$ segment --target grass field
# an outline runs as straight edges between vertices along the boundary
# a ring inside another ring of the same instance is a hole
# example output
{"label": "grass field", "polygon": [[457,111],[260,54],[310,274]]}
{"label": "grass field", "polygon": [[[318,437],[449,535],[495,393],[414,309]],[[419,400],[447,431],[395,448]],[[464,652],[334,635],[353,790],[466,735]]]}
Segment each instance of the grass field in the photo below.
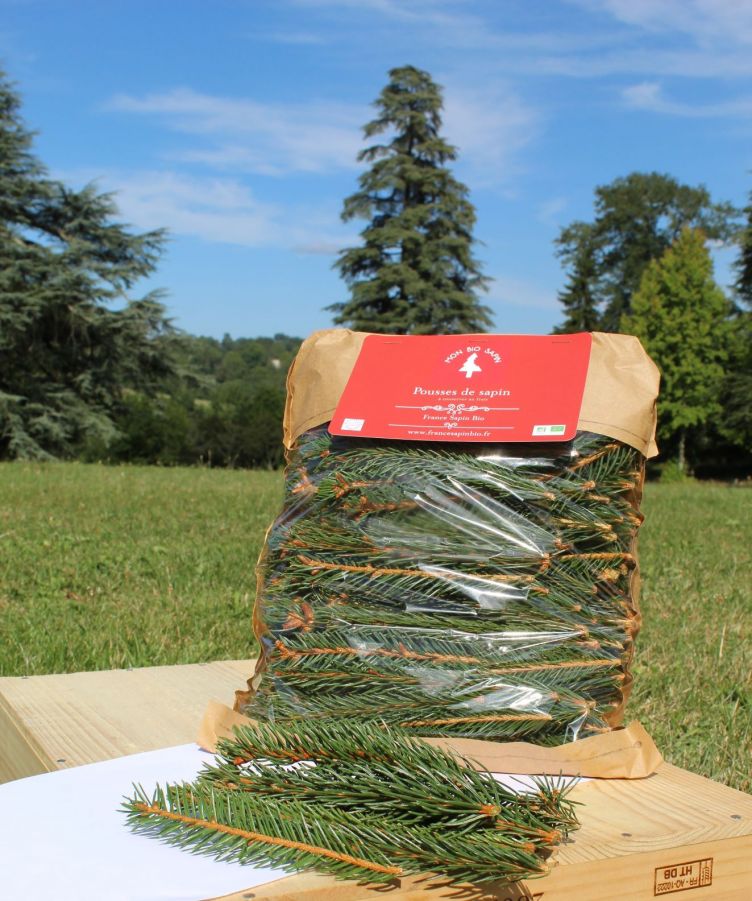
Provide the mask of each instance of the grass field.
{"label": "grass field", "polygon": [[[0,675],[16,675],[239,658],[253,655],[250,617],[255,584],[253,568],[267,527],[282,497],[279,473],[60,464],[4,464],[0,466]],[[642,721],[670,761],[751,792],[752,786],[752,490],[707,484],[648,485],[645,504],[647,520],[641,536],[644,622],[635,663],[635,690],[627,714]]]}
{"label": "grass field", "polygon": [[281,477],[273,472],[54,464],[43,465],[3,464],[0,473],[0,674],[33,674],[248,657],[253,652],[250,617],[255,586],[254,567],[266,528],[281,499]]}

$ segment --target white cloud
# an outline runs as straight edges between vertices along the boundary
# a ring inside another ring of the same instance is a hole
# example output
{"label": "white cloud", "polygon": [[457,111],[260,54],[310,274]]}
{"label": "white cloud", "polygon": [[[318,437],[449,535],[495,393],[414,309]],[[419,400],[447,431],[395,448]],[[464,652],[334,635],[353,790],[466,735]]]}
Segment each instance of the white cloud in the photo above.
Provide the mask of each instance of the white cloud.
{"label": "white cloud", "polygon": [[629,86],[622,91],[622,98],[628,106],[641,109],[653,109],[659,104],[663,103],[661,95],[662,93],[660,84],[656,82],[644,82]]}
{"label": "white cloud", "polygon": [[336,168],[352,168],[361,143],[359,128],[360,108],[335,103],[317,102],[284,105],[216,96],[183,88],[141,97],[118,95],[106,104],[109,110],[159,117],[173,130],[203,137],[214,142],[212,146],[187,151],[183,158],[229,168],[237,167],[267,175],[291,172],[320,172]]}
{"label": "white cloud", "polygon": [[498,304],[520,306],[550,311],[559,310],[560,306],[556,296],[556,292],[545,288],[528,280],[502,276],[494,276],[488,295],[483,301],[493,307]]}
{"label": "white cloud", "polygon": [[[252,99],[214,96],[183,88],[142,97],[119,95],[107,103],[108,110],[157,117],[170,129],[203,139],[202,145],[171,151],[165,156],[172,161],[196,163],[227,173],[252,173],[270,176],[282,176],[294,172],[323,173],[358,169],[357,154],[362,146],[362,125],[372,115],[366,106],[321,101],[304,104],[262,103]],[[449,141],[458,146],[463,167],[473,173],[475,183],[495,184],[504,181],[514,170],[514,156],[537,134],[538,114],[511,91],[498,85],[481,90],[454,85],[445,91],[444,131]]]}
{"label": "white cloud", "polygon": [[[286,247],[301,253],[331,254],[358,241],[353,225],[343,226],[339,219],[339,200],[322,207],[263,203],[247,185],[248,173],[279,178],[298,173],[347,174],[354,188],[353,171],[361,167],[356,158],[362,143],[362,124],[373,115],[367,106],[320,101],[308,104],[261,103],[253,99],[215,96],[183,88],[139,97],[120,95],[106,105],[110,111],[150,117],[181,136],[161,158],[168,160],[167,169],[107,174],[102,178],[108,188],[116,190],[123,215],[140,228],[166,227],[175,234],[190,235],[210,241],[257,247],[268,246]],[[533,137],[538,127],[538,115],[509,90],[499,87],[482,90],[453,85],[446,93],[445,133],[449,141],[458,145],[463,178],[472,184],[503,184],[517,170],[516,155]],[[205,174],[196,175],[195,163],[205,167]]]}
{"label": "white cloud", "polygon": [[[488,18],[473,11],[473,0],[369,0],[287,0],[296,7],[314,11],[320,20],[328,10],[340,29],[345,23],[361,30],[365,21],[371,30],[381,28],[394,47],[422,45],[445,49],[486,50],[513,55],[506,61],[516,68],[521,64],[527,71],[535,71],[535,53],[575,51],[613,44],[613,36],[605,32],[600,33],[564,32],[559,28],[548,30],[515,30],[494,27]],[[496,59],[503,64],[505,57]]]}
{"label": "white cloud", "polygon": [[[462,33],[469,29],[483,29],[483,19],[468,12],[467,7],[455,0],[391,0],[294,0],[295,5],[305,8],[321,10],[326,8],[344,10],[359,14],[368,13],[380,15],[385,19],[405,23],[415,23],[423,29],[430,28],[439,28]],[[458,6],[462,7],[460,11],[454,11]]]}
{"label": "white cloud", "polygon": [[567,199],[563,197],[554,197],[538,206],[537,216],[538,220],[545,225],[552,226],[558,226],[560,223],[560,214],[565,210],[568,205]]}
{"label": "white cloud", "polygon": [[470,170],[474,186],[482,186],[502,183],[519,170],[518,153],[539,133],[540,117],[533,107],[525,104],[517,95],[501,86],[481,90],[469,88],[450,86],[444,92],[444,132],[449,142],[458,147],[460,160],[464,168]]}
{"label": "white cloud", "polygon": [[620,23],[624,27],[613,29],[614,46],[605,52],[594,54],[557,54],[542,62],[543,67],[559,67],[562,74],[589,76],[621,74],[699,78],[727,78],[752,74],[752,55],[748,52],[752,40],[752,3],[747,0],[567,0],[572,4],[594,14],[593,22],[598,23],[596,16]]}
{"label": "white cloud", "polygon": [[752,39],[752,0],[565,0],[591,14],[584,27],[581,20],[575,21],[568,31],[561,17],[541,15],[523,32],[511,17],[512,26],[498,25],[491,18],[477,13],[478,6],[458,0],[334,0],[290,0],[295,6],[315,10],[320,18],[329,10],[339,26],[382,28],[393,44],[472,51],[475,55],[474,66],[486,64],[491,71],[517,77],[521,75],[555,75],[580,78],[597,78],[612,75],[629,75],[721,78],[752,74],[752,56],[747,52]]}
{"label": "white cloud", "polygon": [[339,241],[317,239],[305,241],[295,245],[291,248],[299,253],[318,255],[336,255],[344,248],[352,245],[358,242],[357,237],[353,236]]}
{"label": "white cloud", "polygon": [[114,192],[121,219],[141,229],[167,228],[172,234],[196,237],[208,241],[251,247],[282,247],[302,253],[333,253],[355,239],[340,225],[336,211],[276,205],[259,201],[248,187],[236,179],[221,177],[194,177],[172,171],[147,170],[127,173],[114,171],[93,173],[88,171],[62,173],[66,181],[78,183],[96,180],[102,189]]}
{"label": "white cloud", "polygon": [[626,105],[634,109],[649,111],[665,115],[698,118],[713,118],[730,117],[737,118],[752,115],[752,98],[743,98],[707,104],[690,104],[671,100],[665,96],[660,83],[646,81],[626,87],[622,92],[622,98]]}
{"label": "white cloud", "polygon": [[216,178],[202,179],[192,178],[172,172],[148,171],[121,175],[111,175],[103,180],[117,191],[117,202],[123,216],[142,228],[166,227],[174,233],[199,237],[212,242],[218,241],[249,246],[271,245],[279,243],[279,211],[270,205],[259,203],[247,187],[234,180]]}
{"label": "white cloud", "polygon": [[604,10],[610,13],[621,22],[656,32],[681,32],[692,36],[703,46],[712,41],[721,41],[727,44],[752,44],[752,4],[747,0],[596,0],[586,0],[586,5],[591,9]]}
{"label": "white cloud", "polygon": [[630,47],[592,54],[565,53],[542,55],[522,61],[518,71],[527,74],[593,79],[615,76],[667,76],[684,78],[725,79],[749,76],[752,72],[752,55],[745,51],[734,52],[733,48],[704,49],[655,46],[646,42],[644,46],[634,48]]}

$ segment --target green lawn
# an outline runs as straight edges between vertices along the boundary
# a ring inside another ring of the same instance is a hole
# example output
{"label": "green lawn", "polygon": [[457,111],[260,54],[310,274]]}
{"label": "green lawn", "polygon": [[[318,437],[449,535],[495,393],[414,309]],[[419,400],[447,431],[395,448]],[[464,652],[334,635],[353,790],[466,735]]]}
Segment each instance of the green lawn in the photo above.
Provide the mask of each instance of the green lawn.
{"label": "green lawn", "polygon": [[254,568],[265,531],[282,497],[279,473],[220,470],[66,464],[2,464],[0,474],[0,674],[32,674],[240,658],[252,655],[251,612],[255,588]]}
{"label": "green lawn", "polygon": [[[254,566],[266,529],[282,497],[279,473],[62,464],[1,464],[0,469],[0,674],[29,674],[247,657],[253,653],[250,619],[255,584]],[[635,689],[627,714],[642,721],[671,761],[748,791],[752,790],[752,560],[752,490],[718,485],[648,485],[645,506],[647,521],[641,536],[644,622],[635,662]]]}
{"label": "green lawn", "polygon": [[746,791],[752,790],[752,488],[699,483],[686,485],[648,485],[644,507],[646,518],[640,541],[643,623],[634,663],[635,689],[627,714],[641,720],[670,761]]}

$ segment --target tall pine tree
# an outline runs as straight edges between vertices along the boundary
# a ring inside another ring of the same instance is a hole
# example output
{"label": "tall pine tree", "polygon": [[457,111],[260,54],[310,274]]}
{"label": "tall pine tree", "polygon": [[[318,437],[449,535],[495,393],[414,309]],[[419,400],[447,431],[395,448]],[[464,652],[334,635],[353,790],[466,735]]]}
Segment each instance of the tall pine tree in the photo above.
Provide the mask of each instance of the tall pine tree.
{"label": "tall pine tree", "polygon": [[113,417],[126,387],[149,391],[172,369],[168,346],[172,332],[162,305],[153,293],[135,301],[125,294],[138,279],[153,272],[165,238],[160,230],[135,236],[112,219],[117,211],[111,198],[89,186],[76,191],[49,177],[45,167],[32,152],[32,136],[21,119],[19,98],[4,73],[0,72],[0,360],[0,457],[46,458],[71,455],[88,439],[106,440],[114,434]]}
{"label": "tall pine tree", "polygon": [[488,308],[480,303],[476,292],[485,288],[487,282],[472,252],[475,211],[468,199],[468,189],[453,177],[446,164],[456,159],[456,150],[441,137],[442,92],[426,72],[407,66],[390,70],[390,80],[375,103],[379,114],[363,128],[367,140],[386,133],[385,140],[362,150],[357,159],[371,165],[359,178],[360,189],[345,200],[342,218],[347,221],[357,218],[369,220],[361,234],[362,246],[342,250],[336,265],[350,290],[350,300],[330,306],[336,324],[374,332],[406,334],[481,332],[491,325]]}
{"label": "tall pine tree", "polygon": [[661,370],[661,414],[658,433],[676,445],[679,467],[685,471],[687,438],[694,429],[707,423],[722,413],[721,394],[725,366],[729,357],[729,319],[731,304],[713,278],[713,266],[702,232],[686,228],[661,258],[650,263],[632,300],[632,313],[621,320],[621,331],[638,337]]}

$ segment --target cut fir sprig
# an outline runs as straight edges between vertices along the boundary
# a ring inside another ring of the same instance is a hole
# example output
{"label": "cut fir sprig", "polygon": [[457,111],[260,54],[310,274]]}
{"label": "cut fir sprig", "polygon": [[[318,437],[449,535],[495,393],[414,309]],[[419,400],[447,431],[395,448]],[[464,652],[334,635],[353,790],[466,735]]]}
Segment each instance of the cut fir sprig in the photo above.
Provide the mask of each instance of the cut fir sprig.
{"label": "cut fir sprig", "polygon": [[466,883],[526,879],[545,874],[552,849],[576,826],[573,806],[559,780],[540,779],[530,793],[518,794],[456,756],[387,727],[364,724],[353,727],[329,721],[281,727],[254,724],[236,729],[233,737],[220,742],[217,758],[194,783],[159,787],[149,795],[139,787],[123,806],[131,827],[187,849],[219,857],[295,870],[311,868],[339,877],[386,883],[401,876],[419,875]]}
{"label": "cut fir sprig", "polygon": [[552,844],[532,839],[519,840],[503,832],[449,835],[431,829],[404,826],[384,819],[374,822],[362,816],[319,808],[313,817],[310,805],[288,801],[280,802],[242,792],[222,790],[205,784],[168,786],[149,795],[139,789],[123,806],[132,829],[163,839],[169,844],[224,860],[276,867],[292,873],[311,868],[333,876],[371,883],[388,883],[409,875],[439,877],[453,883],[480,883],[490,881],[517,881],[545,875],[548,870],[544,858],[552,851]]}
{"label": "cut fir sprig", "polygon": [[[258,725],[237,728],[234,738],[219,742],[218,763],[203,770],[201,779],[218,785],[294,800],[310,800],[319,805],[359,810],[365,814],[388,812],[395,820],[428,827],[447,826],[516,830],[522,835],[552,838],[557,830],[565,829],[569,821],[560,791],[560,818],[540,816],[541,804],[547,804],[552,786],[544,780],[535,794],[520,796],[484,772],[479,772],[466,760],[432,747],[400,730],[366,724],[351,725],[330,720],[277,727]],[[315,764],[314,768],[289,764]]]}

